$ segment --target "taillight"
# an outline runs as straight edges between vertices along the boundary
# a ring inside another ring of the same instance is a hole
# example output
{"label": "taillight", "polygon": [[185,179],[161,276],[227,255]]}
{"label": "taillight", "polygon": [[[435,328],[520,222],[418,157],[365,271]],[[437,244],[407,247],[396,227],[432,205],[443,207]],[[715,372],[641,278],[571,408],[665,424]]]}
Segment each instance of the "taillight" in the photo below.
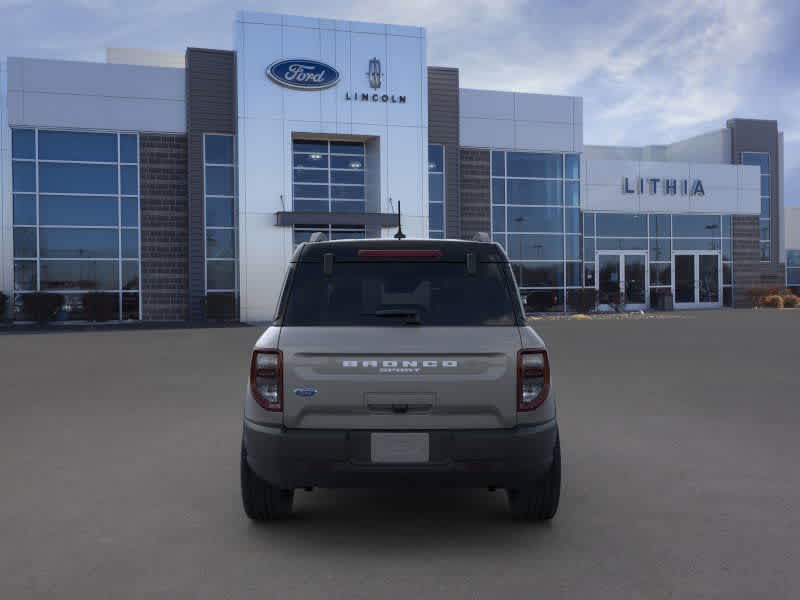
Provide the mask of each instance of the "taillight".
{"label": "taillight", "polygon": [[542,349],[535,350],[521,350],[518,354],[518,411],[529,411],[538,408],[546,399],[549,393],[550,379],[548,356],[546,350]]}
{"label": "taillight", "polygon": [[277,350],[254,350],[251,361],[250,380],[251,391],[254,398],[266,411],[282,411],[282,353]]}

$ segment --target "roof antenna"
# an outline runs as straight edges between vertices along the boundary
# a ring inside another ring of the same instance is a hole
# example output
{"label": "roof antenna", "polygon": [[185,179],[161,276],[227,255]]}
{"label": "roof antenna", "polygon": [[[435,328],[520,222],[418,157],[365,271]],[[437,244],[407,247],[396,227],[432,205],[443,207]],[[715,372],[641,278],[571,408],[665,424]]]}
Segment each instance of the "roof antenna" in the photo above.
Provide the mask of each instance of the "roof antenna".
{"label": "roof antenna", "polygon": [[405,234],[402,232],[401,219],[401,210],[400,208],[401,204],[398,200],[397,218],[398,224],[398,230],[394,236],[395,239],[401,240],[406,238]]}

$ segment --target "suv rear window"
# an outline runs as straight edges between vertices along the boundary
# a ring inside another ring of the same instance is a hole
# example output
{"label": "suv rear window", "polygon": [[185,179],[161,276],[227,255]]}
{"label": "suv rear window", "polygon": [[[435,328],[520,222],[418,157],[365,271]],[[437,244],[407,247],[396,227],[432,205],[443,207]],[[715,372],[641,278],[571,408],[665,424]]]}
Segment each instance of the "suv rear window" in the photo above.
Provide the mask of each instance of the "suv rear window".
{"label": "suv rear window", "polygon": [[330,275],[324,276],[320,262],[297,262],[288,280],[279,320],[283,325],[294,326],[511,326],[519,323],[514,300],[515,288],[508,262],[477,262],[475,275],[467,275],[465,262],[416,261],[412,262],[378,261],[336,262]]}

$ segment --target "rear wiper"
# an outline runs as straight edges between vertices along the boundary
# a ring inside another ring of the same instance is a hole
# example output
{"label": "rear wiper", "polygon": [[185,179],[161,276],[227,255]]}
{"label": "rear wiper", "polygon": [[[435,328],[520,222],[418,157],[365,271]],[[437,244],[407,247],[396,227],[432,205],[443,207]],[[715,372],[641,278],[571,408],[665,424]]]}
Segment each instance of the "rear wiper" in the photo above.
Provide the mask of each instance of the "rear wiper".
{"label": "rear wiper", "polygon": [[419,313],[418,311],[406,309],[384,309],[382,310],[378,310],[373,313],[367,313],[367,315],[379,317],[406,317],[405,323],[410,324],[421,324]]}

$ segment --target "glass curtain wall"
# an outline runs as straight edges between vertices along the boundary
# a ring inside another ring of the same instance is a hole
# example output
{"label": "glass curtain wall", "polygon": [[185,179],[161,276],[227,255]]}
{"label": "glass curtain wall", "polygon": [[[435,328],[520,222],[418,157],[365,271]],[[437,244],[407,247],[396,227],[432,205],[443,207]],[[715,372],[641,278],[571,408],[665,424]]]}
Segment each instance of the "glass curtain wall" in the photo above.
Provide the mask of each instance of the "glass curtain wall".
{"label": "glass curtain wall", "polygon": [[135,320],[140,318],[140,247],[138,135],[133,133],[65,131],[38,129],[13,129],[12,134],[13,245],[14,262],[15,318],[24,320],[24,294],[37,291],[59,293],[65,300],[55,320],[83,320],[87,318],[85,306],[86,294],[100,292],[116,297],[111,319]]}
{"label": "glass curtain wall", "polygon": [[796,293],[800,293],[800,250],[787,250],[786,275],[787,287],[791,287]]}
{"label": "glass curtain wall", "polygon": [[771,245],[770,224],[771,210],[770,203],[771,197],[770,164],[770,154],[765,152],[742,152],[741,157],[741,164],[746,165],[759,166],[761,174],[761,208],[759,224],[760,234],[760,260],[768,263],[771,259]]}
{"label": "glass curtain wall", "polygon": [[[293,144],[293,210],[298,211],[341,212],[365,213],[365,146],[363,142],[294,139]],[[363,239],[365,235],[365,226],[353,225],[334,226],[326,225],[295,225],[294,230],[294,246],[308,239],[313,232],[320,231],[326,234],[329,239]]]}
{"label": "glass curtain wall", "polygon": [[445,195],[444,160],[444,146],[440,144],[430,144],[428,152],[429,160],[429,238],[440,239],[444,238],[444,199]]}
{"label": "glass curtain wall", "polygon": [[536,312],[565,310],[570,289],[581,288],[580,183],[580,162],[578,154],[518,152],[496,150],[491,153],[491,190],[492,212],[491,218],[493,239],[506,249],[523,296],[527,299],[527,309]]}
{"label": "glass curtain wall", "polygon": [[733,227],[731,215],[689,215],[614,213],[596,213],[588,212],[583,215],[584,227],[584,282],[587,287],[595,287],[595,257],[597,251],[642,250],[649,251],[650,293],[650,305],[656,305],[656,295],[671,291],[672,281],[672,252],[699,250],[720,251],[723,271],[723,305],[732,306],[732,287],[733,273],[731,232]]}
{"label": "glass curtain wall", "polygon": [[207,316],[233,318],[238,294],[238,273],[237,262],[238,244],[237,235],[238,225],[237,212],[236,149],[235,136],[227,134],[204,134],[204,143],[206,268]]}

